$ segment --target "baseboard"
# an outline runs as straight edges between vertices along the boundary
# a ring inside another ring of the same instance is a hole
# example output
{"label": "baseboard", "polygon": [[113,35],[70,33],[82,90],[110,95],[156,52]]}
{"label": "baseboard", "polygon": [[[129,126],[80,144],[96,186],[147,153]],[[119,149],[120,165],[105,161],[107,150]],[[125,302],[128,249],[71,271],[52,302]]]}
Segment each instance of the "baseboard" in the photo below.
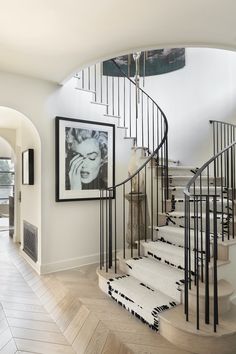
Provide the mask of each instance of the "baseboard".
{"label": "baseboard", "polygon": [[52,273],[60,271],[67,270],[87,265],[92,264],[98,263],[100,258],[99,254],[91,254],[93,255],[84,256],[76,258],[73,258],[56,262],[46,264],[42,264],[40,268],[40,274],[45,274]]}
{"label": "baseboard", "polygon": [[40,264],[38,262],[36,263],[20,248],[19,247],[19,251],[21,255],[34,270],[40,275],[41,273]]}

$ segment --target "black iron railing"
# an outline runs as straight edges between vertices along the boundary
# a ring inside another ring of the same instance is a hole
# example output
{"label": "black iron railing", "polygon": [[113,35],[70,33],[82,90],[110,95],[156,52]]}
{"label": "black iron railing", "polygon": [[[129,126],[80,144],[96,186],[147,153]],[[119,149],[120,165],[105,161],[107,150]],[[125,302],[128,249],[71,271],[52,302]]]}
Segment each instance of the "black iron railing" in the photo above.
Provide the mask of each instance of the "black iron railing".
{"label": "black iron railing", "polygon": [[[218,249],[218,240],[225,241],[234,238],[235,222],[235,213],[234,209],[235,193],[235,147],[236,143],[235,138],[235,134],[236,126],[227,123],[215,121],[210,121],[213,125],[213,146],[214,156],[199,169],[184,190],[185,198],[185,308],[186,320],[189,321],[189,292],[195,292],[196,300],[196,328],[200,329],[200,287],[204,289],[205,301],[204,311],[205,315],[205,323],[209,325],[211,313],[213,316],[213,326],[215,331],[219,322],[218,311],[218,282],[217,271]],[[213,295],[211,298],[210,291]]]}
{"label": "black iron railing", "polygon": [[[127,128],[126,138],[132,138],[134,142],[133,151],[140,154],[139,164],[136,170],[131,172],[129,177],[122,182],[101,191],[100,200],[100,264],[101,270],[104,266],[107,272],[112,266],[117,272],[117,252],[122,250],[122,258],[140,256],[141,240],[154,239],[154,226],[158,225],[162,214],[167,211],[168,189],[168,124],[164,113],[156,103],[142,88],[138,88],[139,92],[137,96],[137,87],[135,82],[125,75],[116,62],[112,61],[115,70],[119,70],[120,76],[115,78],[111,78],[112,106],[114,107],[113,102],[117,101],[119,105],[112,113],[117,114],[119,106],[120,122],[120,127]],[[113,89],[115,80],[121,80],[123,85],[117,83],[117,87],[123,88],[123,96],[117,90],[115,99]]]}

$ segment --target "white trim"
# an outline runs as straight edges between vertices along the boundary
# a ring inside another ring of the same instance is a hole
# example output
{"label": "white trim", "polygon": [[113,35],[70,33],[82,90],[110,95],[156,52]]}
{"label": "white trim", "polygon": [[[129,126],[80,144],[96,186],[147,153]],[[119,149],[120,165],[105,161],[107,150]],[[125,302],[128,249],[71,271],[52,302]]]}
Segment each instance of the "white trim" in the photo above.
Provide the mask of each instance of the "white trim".
{"label": "white trim", "polygon": [[41,274],[41,270],[40,270],[41,268],[39,263],[38,262],[36,263],[24,252],[22,248],[21,249],[20,247],[19,252],[21,255],[27,262],[39,275]]}
{"label": "white trim", "polygon": [[97,253],[98,254],[94,254],[86,256],[82,256],[77,258],[73,258],[56,262],[46,264],[42,264],[40,268],[40,274],[44,274],[56,272],[75,268],[87,265],[92,264],[98,263],[100,258],[99,254]]}

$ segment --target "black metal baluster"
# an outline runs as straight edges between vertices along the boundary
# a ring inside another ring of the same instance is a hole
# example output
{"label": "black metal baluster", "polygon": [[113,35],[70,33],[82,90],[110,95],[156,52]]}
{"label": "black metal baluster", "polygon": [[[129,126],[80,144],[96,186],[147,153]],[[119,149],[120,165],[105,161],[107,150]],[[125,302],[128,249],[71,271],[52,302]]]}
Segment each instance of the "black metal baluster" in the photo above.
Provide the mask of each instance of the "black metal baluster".
{"label": "black metal baluster", "polygon": [[165,144],[166,144],[166,154],[165,158],[166,162],[165,175],[166,179],[165,184],[166,191],[165,200],[165,212],[166,210],[166,202],[169,198],[169,177],[168,172],[169,174],[169,169],[168,152],[168,136],[167,136]]}
{"label": "black metal baluster", "polygon": [[234,239],[235,231],[235,145],[233,145],[232,148],[232,236]]}
{"label": "black metal baluster", "polygon": [[102,197],[102,190],[100,190],[100,270],[102,269],[103,265],[102,254],[103,256],[103,241],[104,243],[103,238],[103,223],[102,206],[103,202]]}
{"label": "black metal baluster", "polygon": [[140,221],[141,217],[141,213],[140,196],[140,173],[138,173],[138,202],[137,200],[138,206],[138,256],[140,256],[140,248],[141,232],[141,226]]}
{"label": "black metal baluster", "polygon": [[[164,175],[163,166],[164,160],[163,149],[163,145],[160,150],[161,167],[161,202],[162,214],[164,211]],[[163,135],[163,124],[162,115],[161,118],[161,138]]]}
{"label": "black metal baluster", "polygon": [[145,243],[147,240],[147,187],[146,182],[147,184],[146,171],[146,166],[145,164],[144,173],[144,191],[145,195],[144,204],[144,210],[145,226]]}
{"label": "black metal baluster", "polygon": [[153,153],[155,149],[154,138],[154,132],[155,134],[154,129],[154,118],[155,112],[154,108],[155,108],[153,101],[152,104],[152,151]]}
{"label": "black metal baluster", "polygon": [[[157,221],[157,225],[158,227],[158,222],[159,206],[159,150],[157,151],[156,166],[157,175],[156,182],[156,209]],[[157,146],[159,146],[159,116],[158,114],[157,127]]]}
{"label": "black metal baluster", "polygon": [[106,111],[107,116],[109,113],[109,86],[108,88],[109,84],[109,79],[107,75],[106,78],[106,104],[107,102]]}
{"label": "black metal baluster", "polygon": [[130,180],[131,185],[130,200],[130,206],[131,210],[130,217],[131,225],[130,225],[131,241],[131,258],[133,258],[133,179]]}
{"label": "black metal baluster", "polygon": [[196,277],[197,273],[197,256],[196,252],[197,248],[196,241],[197,238],[196,233],[197,229],[196,226],[196,221],[198,217],[198,215],[196,213],[196,189],[195,184],[194,182],[193,188],[194,192],[193,201],[193,214],[194,232],[194,285],[196,286],[197,281]]}
{"label": "black metal baluster", "polygon": [[144,113],[143,104],[144,103],[143,100],[143,93],[142,91],[141,98],[141,119],[142,125],[141,123],[142,129],[141,127],[142,131],[142,146],[144,146],[144,121],[143,117]]}
{"label": "black metal baluster", "polygon": [[188,227],[189,220],[188,216],[189,200],[189,196],[188,198],[186,194],[184,195],[185,199],[185,226],[184,235],[185,239],[184,248],[184,270],[185,274],[184,293],[184,299],[185,297],[184,306],[185,310],[186,320],[187,322],[189,319],[188,293],[189,275],[189,267],[188,260],[189,244],[188,239],[189,241],[189,225]]}
{"label": "black metal baluster", "polygon": [[90,67],[88,67],[88,90],[92,89],[91,88],[90,83],[91,78]]}
{"label": "black metal baluster", "polygon": [[227,149],[226,154],[226,162],[227,168],[226,166],[226,171],[227,179],[226,177],[227,183],[227,188],[226,186],[227,190],[227,221],[226,219],[227,227],[227,235],[228,241],[230,238],[230,233],[229,231],[230,223],[229,204],[229,196],[230,198],[229,191],[230,193],[229,188],[229,180],[230,176],[229,171],[229,152]]}
{"label": "black metal baluster", "polygon": [[100,102],[103,103],[103,64],[101,64],[100,67]]}
{"label": "black metal baluster", "polygon": [[153,164],[153,160],[152,159],[151,168],[151,175],[150,173],[151,179],[150,183],[151,187],[151,192],[150,190],[151,196],[150,195],[151,199],[151,238],[153,242],[154,237],[153,239],[154,234],[153,229],[154,225],[153,220],[153,212],[154,214],[153,205],[153,168],[154,168]]}
{"label": "black metal baluster", "polygon": [[217,241],[217,207],[216,196],[213,197],[213,201],[214,207],[213,206],[214,214],[214,245],[213,243],[214,250],[213,255],[214,253],[214,261],[213,259],[214,267],[213,277],[214,291],[214,295],[213,299],[214,303],[214,332],[216,332],[216,327],[218,323],[218,288],[217,269],[218,250]]}
{"label": "black metal baluster", "polygon": [[117,80],[117,93],[118,91],[117,96],[118,96],[117,99],[117,107],[118,105],[117,110],[117,116],[120,117],[120,78],[118,75]]}
{"label": "black metal baluster", "polygon": [[221,216],[222,232],[222,241],[224,241],[224,193],[223,176],[223,154],[221,154],[220,158],[220,162],[221,178],[221,185],[220,187],[221,191],[220,195],[221,199]]}
{"label": "black metal baluster", "polygon": [[217,154],[216,153],[216,149],[215,138],[215,122],[213,122],[213,155]]}
{"label": "black metal baluster", "polygon": [[94,101],[97,102],[97,92],[96,85],[97,87],[96,80],[96,63],[94,66]]}
{"label": "black metal baluster", "polygon": [[[189,290],[191,290],[192,286],[192,263],[191,258],[192,260],[191,254],[192,250],[191,241],[191,208],[190,197],[188,197],[188,206],[187,210],[188,228],[188,247],[189,245],[188,252],[188,262],[189,272],[188,276],[189,278],[188,282],[189,286]],[[189,191],[190,193],[190,190]]]}
{"label": "black metal baluster", "polygon": [[132,99],[131,84],[130,80],[129,82],[129,129],[130,127],[129,131],[129,135],[131,138],[132,134],[132,109],[131,111],[132,105],[131,107]]}
{"label": "black metal baluster", "polygon": [[106,190],[106,214],[105,218],[106,224],[106,272],[108,272],[108,262],[109,264],[108,259],[108,227],[109,223],[108,212],[108,190]]}
{"label": "black metal baluster", "polygon": [[127,185],[123,184],[123,256],[124,260],[126,258],[126,254],[125,250],[126,246],[126,218],[125,201],[125,186]]}
{"label": "black metal baluster", "polygon": [[146,108],[147,112],[146,110],[147,118],[147,140],[148,150],[150,153],[150,135],[149,137],[150,131],[150,126],[149,111],[149,99],[147,96],[147,104]]}
{"label": "black metal baluster", "polygon": [[[114,253],[115,261],[115,273],[117,273],[117,200],[115,195],[114,202],[115,207],[114,211],[115,223],[114,227],[115,241],[115,246],[114,244],[115,250],[114,248],[115,254]],[[114,193],[116,194],[116,192],[114,189],[113,192]]]}
{"label": "black metal baluster", "polygon": [[124,98],[124,104],[123,109],[124,107],[123,116],[123,125],[125,128],[126,124],[126,80],[124,76],[124,84],[123,89],[124,87],[124,94],[123,92]]}
{"label": "black metal baluster", "polygon": [[[217,121],[216,130],[216,140],[217,150],[217,154],[219,151],[219,146],[218,133],[219,135],[218,130],[218,123]],[[216,166],[217,178],[219,175],[219,171],[218,158],[216,161]]]}
{"label": "black metal baluster", "polygon": [[85,74],[84,75],[84,70],[82,70],[82,88],[83,90],[85,86],[84,85],[84,80],[85,82],[84,78]]}
{"label": "black metal baluster", "polygon": [[112,262],[113,240],[113,215],[112,204],[111,191],[110,189],[108,194],[109,200],[109,219],[108,223],[109,227],[109,268],[113,267],[112,266]]}
{"label": "black metal baluster", "polygon": [[200,253],[201,251],[201,282],[205,281],[204,280],[204,268],[203,251],[203,218],[202,201],[202,174],[200,174],[200,200],[199,198],[200,204],[200,229],[201,237],[200,235],[201,248]]}
{"label": "black metal baluster", "polygon": [[[197,256],[196,273],[196,311],[197,317],[196,315],[197,330],[199,330],[199,266],[198,262],[199,258],[199,234],[198,236],[199,231],[198,222],[198,218],[197,216],[196,229],[196,248],[197,246],[196,252]],[[199,199],[199,197],[197,197],[196,201],[195,199],[196,205],[196,213],[198,217],[198,208]],[[201,199],[201,196],[200,197]]]}
{"label": "black metal baluster", "polygon": [[115,101],[114,103],[115,99],[114,86],[114,76],[112,76],[112,114],[114,117],[115,113]]}
{"label": "black metal baluster", "polygon": [[210,222],[209,199],[209,195],[206,195],[206,223],[205,242],[205,249],[206,253],[205,262],[205,323],[208,324],[209,324],[209,277],[209,255],[210,249],[209,251],[210,245]]}

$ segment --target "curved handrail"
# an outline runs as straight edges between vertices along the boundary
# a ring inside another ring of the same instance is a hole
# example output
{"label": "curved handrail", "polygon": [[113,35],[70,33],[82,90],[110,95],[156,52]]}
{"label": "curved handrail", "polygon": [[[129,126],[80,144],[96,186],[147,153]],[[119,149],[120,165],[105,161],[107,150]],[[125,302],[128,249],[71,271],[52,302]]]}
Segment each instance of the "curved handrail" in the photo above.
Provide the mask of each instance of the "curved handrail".
{"label": "curved handrail", "polygon": [[[157,147],[153,152],[147,159],[138,169],[138,170],[128,177],[123,181],[113,186],[105,188],[104,191],[111,191],[122,185],[126,183],[136,176],[148,163],[153,157],[161,148],[167,139],[168,133],[168,122],[166,117],[163,111],[155,101],[141,88],[139,88],[140,91],[153,102],[153,103],[158,109],[161,113],[163,117],[165,124],[165,128],[164,135],[161,141]],[[124,73],[124,72],[115,61],[113,58],[112,60],[111,60],[124,77],[130,81],[133,85],[137,84]]]}
{"label": "curved handrail", "polygon": [[232,123],[222,121],[216,120],[209,120],[210,124],[215,123],[219,123],[231,126],[236,127],[236,125]]}
{"label": "curved handrail", "polygon": [[[197,171],[190,181],[189,181],[184,190],[184,194],[188,196],[188,197],[190,196],[190,192],[189,191],[191,187],[195,182],[196,180],[209,165],[221,155],[231,148],[232,146],[236,144],[236,139],[235,141],[216,154],[212,157],[200,168]],[[235,128],[236,128],[236,125],[232,123],[220,121],[218,120],[209,120],[210,124],[217,123],[223,124],[227,126],[231,126]]]}
{"label": "curved handrail", "polygon": [[197,171],[190,181],[188,183],[184,190],[184,194],[188,196],[190,196],[189,190],[193,184],[194,184],[196,180],[201,174],[205,169],[206,168],[215,160],[221,155],[228,150],[233,146],[236,145],[236,141],[234,142],[222,150],[211,158],[200,168]]}

